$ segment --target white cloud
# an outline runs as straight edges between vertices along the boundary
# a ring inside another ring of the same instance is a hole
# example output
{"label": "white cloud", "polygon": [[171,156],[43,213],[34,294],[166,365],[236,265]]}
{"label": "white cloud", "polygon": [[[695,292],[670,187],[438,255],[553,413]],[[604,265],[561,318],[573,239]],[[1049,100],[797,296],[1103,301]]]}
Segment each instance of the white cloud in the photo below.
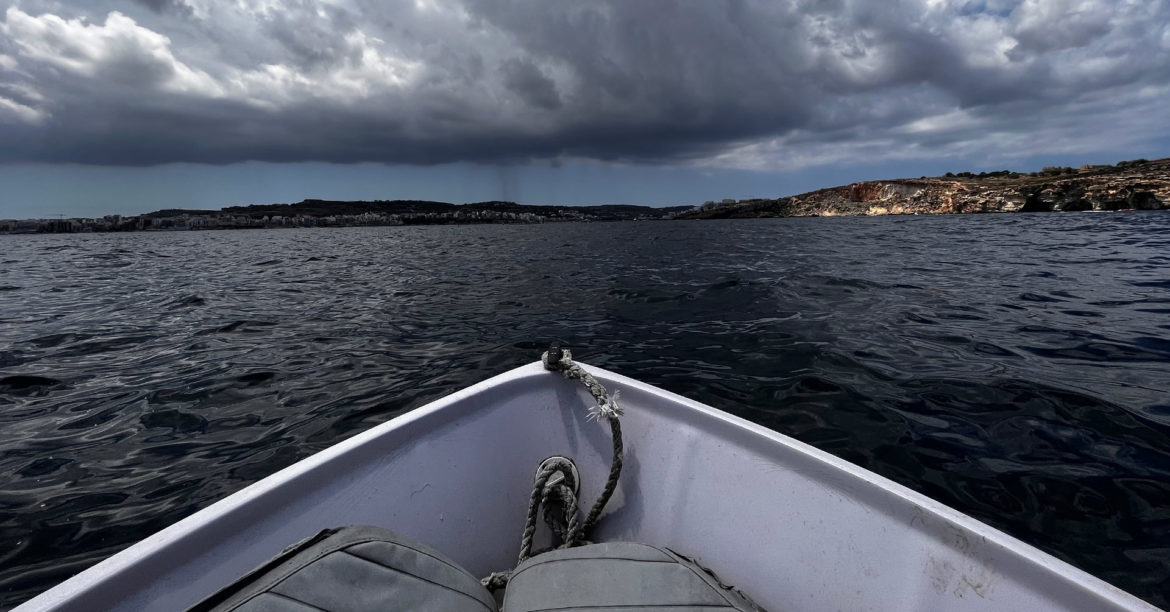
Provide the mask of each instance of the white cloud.
{"label": "white cloud", "polygon": [[[274,63],[245,68],[219,66],[219,78],[189,65],[174,56],[171,38],[139,25],[135,20],[117,11],[108,13],[103,24],[88,23],[82,18],[66,20],[51,14],[33,16],[11,6],[0,29],[13,39],[20,55],[27,60],[44,63],[83,77],[98,79],[106,78],[132,85],[152,85],[163,91],[210,98],[230,98],[272,109],[317,98],[351,101],[370,97],[405,85],[419,70],[419,63],[396,57],[385,49],[384,42],[357,29],[341,36],[343,50],[341,61],[322,70],[306,71],[291,65]],[[279,3],[269,2],[242,3],[247,9],[261,15],[270,14]],[[4,55],[1,65],[16,64],[14,59]],[[141,83],[147,77],[153,83]]]}
{"label": "white cloud", "polygon": [[1116,3],[1099,0],[1025,0],[1012,14],[1014,21],[1012,33],[1022,46],[1041,51],[1049,51],[1088,46],[1098,38],[1107,34],[1117,9]]}
{"label": "white cloud", "polygon": [[966,111],[961,109],[955,109],[945,113],[929,116],[914,120],[891,131],[896,133],[913,134],[936,133],[942,131],[958,129],[968,129],[977,125],[977,120]]}
{"label": "white cloud", "polygon": [[1012,61],[1008,54],[1018,43],[1007,31],[1004,19],[989,15],[957,16],[948,28],[948,34],[955,43],[964,58],[967,65],[978,68],[996,70],[1011,70]]}
{"label": "white cloud", "polygon": [[52,14],[33,16],[11,6],[6,12],[6,19],[0,28],[14,43],[23,58],[51,65],[83,77],[105,78],[125,84],[155,85],[167,91],[214,97],[222,95],[221,88],[204,72],[193,69],[176,59],[171,51],[169,38],[140,26],[132,19],[116,11],[109,13],[102,25],[90,24],[82,18],[67,20]]}
{"label": "white cloud", "polygon": [[383,49],[383,41],[354,30],[343,37],[345,47],[344,60],[323,70],[307,71],[288,64],[266,64],[254,69],[243,70],[235,69],[228,70],[223,78],[223,87],[231,98],[272,109],[316,99],[334,100],[343,103],[356,102],[398,90],[406,85],[421,72],[419,63],[394,56]]}
{"label": "white cloud", "polygon": [[822,142],[815,133],[795,132],[783,137],[743,141],[713,156],[693,162],[694,166],[765,171],[793,171],[815,166],[899,161],[953,159],[959,164],[1005,167],[1039,153],[1054,155],[1085,155],[1107,152],[1123,159],[1135,148],[1148,143],[1151,136],[1170,137],[1165,100],[1170,98],[1170,85],[1143,87],[1124,98],[1124,113],[1112,112],[1118,103],[1112,92],[1096,92],[1070,104],[1064,113],[1030,116],[1024,125],[1010,113],[974,113],[961,108],[911,121],[902,125],[847,139]]}
{"label": "white cloud", "polygon": [[2,96],[0,96],[0,123],[2,123],[7,119],[15,119],[19,121],[31,124],[37,124],[47,118],[48,114],[46,111],[23,104]]}

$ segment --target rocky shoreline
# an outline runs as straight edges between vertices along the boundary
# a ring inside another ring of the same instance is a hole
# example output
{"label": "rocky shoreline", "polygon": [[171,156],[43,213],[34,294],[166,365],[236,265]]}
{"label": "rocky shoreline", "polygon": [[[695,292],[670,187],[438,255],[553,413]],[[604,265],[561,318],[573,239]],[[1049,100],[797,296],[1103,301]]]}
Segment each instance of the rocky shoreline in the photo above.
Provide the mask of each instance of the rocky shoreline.
{"label": "rocky shoreline", "polygon": [[979,174],[964,173],[939,177],[860,182],[783,198],[712,202],[675,215],[675,219],[709,219],[811,216],[842,216],[1083,211],[1156,210],[1170,208],[1170,157],[1153,161],[1137,160],[1106,166],[1084,166],[1080,168],[1047,168],[1041,172],[1026,174],[1005,171]]}

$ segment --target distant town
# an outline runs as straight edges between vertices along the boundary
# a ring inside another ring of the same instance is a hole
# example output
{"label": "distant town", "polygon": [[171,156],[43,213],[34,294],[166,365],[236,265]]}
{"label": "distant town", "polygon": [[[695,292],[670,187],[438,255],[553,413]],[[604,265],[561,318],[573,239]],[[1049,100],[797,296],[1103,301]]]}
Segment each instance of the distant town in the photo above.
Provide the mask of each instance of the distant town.
{"label": "distant town", "polygon": [[305,200],[300,203],[241,206],[212,210],[167,209],[135,216],[109,215],[98,218],[61,218],[16,220],[0,220],[0,233],[64,233],[197,230],[320,227],[481,224],[527,224],[553,222],[652,220],[669,218],[691,206],[661,208],[627,205],[582,206],[526,205],[497,201],[466,204],[405,200],[381,201],[345,201]]}

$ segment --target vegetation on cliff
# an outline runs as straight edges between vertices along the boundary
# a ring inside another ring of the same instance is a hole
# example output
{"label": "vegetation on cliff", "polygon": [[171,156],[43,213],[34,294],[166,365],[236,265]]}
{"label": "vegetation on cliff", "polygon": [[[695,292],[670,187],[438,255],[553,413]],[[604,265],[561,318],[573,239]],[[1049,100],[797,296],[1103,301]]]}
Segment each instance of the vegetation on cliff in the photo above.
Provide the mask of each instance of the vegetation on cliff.
{"label": "vegetation on cliff", "polygon": [[756,218],[763,217],[1020,212],[1154,210],[1170,208],[1170,158],[1151,161],[1141,159],[1100,166],[1084,166],[1080,168],[1052,167],[1028,174],[1006,171],[951,174],[940,177],[861,182],[777,199],[725,200],[719,203],[711,202],[676,215],[678,219]]}

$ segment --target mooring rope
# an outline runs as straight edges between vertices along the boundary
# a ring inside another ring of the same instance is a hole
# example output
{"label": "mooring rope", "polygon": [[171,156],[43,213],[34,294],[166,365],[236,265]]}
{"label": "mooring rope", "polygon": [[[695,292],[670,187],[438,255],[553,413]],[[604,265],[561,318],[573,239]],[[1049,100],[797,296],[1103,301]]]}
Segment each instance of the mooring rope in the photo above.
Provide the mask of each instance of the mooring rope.
{"label": "mooring rope", "polygon": [[[562,538],[562,547],[571,546],[577,539],[580,529],[577,501],[574,492],[567,485],[563,484],[565,474],[571,474],[572,467],[568,460],[561,458],[553,458],[546,461],[543,469],[538,473],[531,497],[522,538],[518,562],[522,562],[532,556],[531,549],[536,526],[536,516],[540,507],[544,507],[546,520],[549,524],[551,530]],[[550,504],[554,496],[563,503],[564,525],[560,525],[552,516]]]}
{"label": "mooring rope", "polygon": [[[597,521],[616,488],[622,469],[623,444],[620,422],[623,410],[615,401],[617,394],[610,396],[602,385],[590,374],[573,361],[569,350],[554,343],[542,356],[542,363],[547,370],[561,373],[567,379],[580,381],[595,399],[596,405],[589,410],[589,418],[599,420],[604,417],[609,423],[612,435],[613,453],[609,475],[600,495],[583,522],[579,521],[577,496],[565,480],[573,479],[573,465],[565,458],[546,459],[536,477],[522,534],[518,565],[533,556],[532,547],[539,510],[543,506],[545,521],[562,543],[554,548],[570,548],[586,543],[586,536]],[[480,581],[492,592],[507,586],[511,571],[493,573]],[[554,501],[563,513],[562,518],[552,515]]]}

